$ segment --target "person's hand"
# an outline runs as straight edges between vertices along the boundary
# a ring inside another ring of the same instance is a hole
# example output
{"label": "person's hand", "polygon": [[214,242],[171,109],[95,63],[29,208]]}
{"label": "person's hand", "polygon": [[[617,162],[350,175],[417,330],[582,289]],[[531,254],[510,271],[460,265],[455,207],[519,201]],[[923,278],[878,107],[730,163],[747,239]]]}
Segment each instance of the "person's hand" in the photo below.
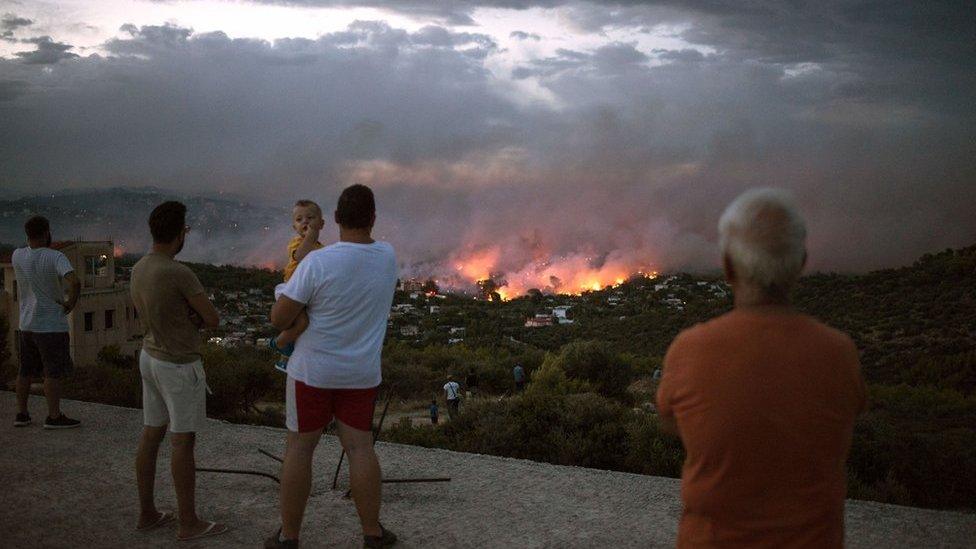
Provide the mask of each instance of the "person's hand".
{"label": "person's hand", "polygon": [[311,237],[317,240],[320,232],[324,227],[324,220],[320,218],[319,220],[311,222],[305,226],[303,234],[305,238]]}

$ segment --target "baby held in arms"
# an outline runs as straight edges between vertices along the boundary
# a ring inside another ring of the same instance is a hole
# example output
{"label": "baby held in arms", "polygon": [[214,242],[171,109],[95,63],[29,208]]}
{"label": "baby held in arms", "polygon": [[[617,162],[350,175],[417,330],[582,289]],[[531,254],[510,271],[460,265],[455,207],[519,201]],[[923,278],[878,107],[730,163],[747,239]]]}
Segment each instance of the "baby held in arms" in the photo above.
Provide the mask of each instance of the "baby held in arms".
{"label": "baby held in arms", "polygon": [[[284,283],[289,280],[303,258],[313,251],[322,248],[322,244],[318,241],[320,232],[324,227],[324,221],[321,209],[318,204],[310,200],[298,200],[293,208],[292,217],[293,228],[297,234],[289,242],[287,247],[288,261],[284,270]],[[296,340],[307,328],[309,324],[307,313],[303,310],[291,325],[271,340],[269,345],[281,355],[274,366],[281,371],[286,373],[288,358],[294,350]],[[279,285],[276,292],[280,289],[284,285]]]}

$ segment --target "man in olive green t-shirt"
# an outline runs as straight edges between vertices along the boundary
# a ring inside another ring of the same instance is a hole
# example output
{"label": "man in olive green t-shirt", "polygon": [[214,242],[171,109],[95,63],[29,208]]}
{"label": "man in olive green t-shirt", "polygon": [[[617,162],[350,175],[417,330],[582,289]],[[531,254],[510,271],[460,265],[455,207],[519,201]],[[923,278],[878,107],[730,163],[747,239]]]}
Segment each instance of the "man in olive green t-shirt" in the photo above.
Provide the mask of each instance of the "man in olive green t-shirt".
{"label": "man in olive green t-shirt", "polygon": [[195,475],[194,445],[196,432],[201,428],[206,417],[205,403],[207,387],[200,352],[202,341],[200,329],[216,327],[219,323],[218,313],[209,300],[199,280],[189,268],[173,259],[182,250],[188,228],[185,224],[186,206],[172,201],[156,206],[148,221],[154,242],[152,251],[137,262],[133,269],[130,288],[133,302],[145,332],[140,364],[143,392],[144,427],[136,461],[141,511],[137,529],[150,529],[174,520],[173,513],[157,511],[154,500],[154,483],[158,450],[168,427],[172,435],[172,470],[178,505],[179,540],[187,540],[224,533],[228,527],[212,522],[200,520],[196,514],[194,497]]}

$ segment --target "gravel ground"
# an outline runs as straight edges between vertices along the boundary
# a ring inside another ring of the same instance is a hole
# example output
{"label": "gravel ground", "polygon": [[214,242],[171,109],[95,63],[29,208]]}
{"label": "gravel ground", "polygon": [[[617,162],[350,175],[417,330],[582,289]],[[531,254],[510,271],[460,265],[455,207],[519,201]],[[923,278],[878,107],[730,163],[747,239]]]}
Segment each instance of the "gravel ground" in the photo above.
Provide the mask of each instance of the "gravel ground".
{"label": "gravel ground", "polygon": [[[401,537],[401,547],[626,547],[673,546],[680,510],[679,481],[672,479],[543,464],[528,461],[380,443],[377,448],[386,478],[449,476],[452,483],[385,485],[383,497],[383,523]],[[139,410],[71,401],[63,403],[66,413],[83,421],[82,428],[64,431],[43,431],[44,404],[41,398],[31,397],[34,426],[14,429],[15,401],[11,392],[0,392],[0,487],[4,511],[0,515],[0,547],[258,547],[277,527],[277,484],[260,477],[199,473],[197,481],[198,510],[202,518],[223,521],[233,529],[227,534],[194,543],[177,543],[173,524],[147,534],[133,531],[137,513],[133,461],[142,416]],[[847,539],[849,547],[975,547],[976,515],[850,501],[847,507]],[[316,455],[314,484],[302,535],[304,547],[359,547],[358,522],[351,502],[329,488],[340,447],[334,437],[324,437]],[[197,466],[202,467],[256,469],[278,475],[278,464],[257,452],[258,447],[282,455],[284,430],[212,422],[198,435]],[[168,467],[168,449],[162,450],[156,495],[161,509],[176,508]]]}

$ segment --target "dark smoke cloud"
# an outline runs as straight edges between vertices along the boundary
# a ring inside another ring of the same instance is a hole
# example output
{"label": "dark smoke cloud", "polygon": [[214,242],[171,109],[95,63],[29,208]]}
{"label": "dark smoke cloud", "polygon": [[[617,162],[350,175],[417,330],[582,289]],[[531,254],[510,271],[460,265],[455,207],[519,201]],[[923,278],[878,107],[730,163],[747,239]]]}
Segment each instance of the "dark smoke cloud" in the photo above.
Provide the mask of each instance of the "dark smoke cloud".
{"label": "dark smoke cloud", "polygon": [[[463,24],[477,6],[562,7],[580,29],[597,31],[670,25],[696,48],[646,51],[624,41],[594,49],[568,48],[516,67],[511,75],[493,75],[485,61],[500,50],[492,37],[437,24],[412,33],[381,22],[361,22],[318,39],[251,40],[169,26],[122,28],[129,36],[105,44],[109,55],[64,60],[48,73],[12,60],[0,60],[0,114],[9,130],[0,134],[0,180],[26,190],[80,185],[151,184],[187,191],[206,189],[240,192],[256,200],[285,205],[302,196],[330,205],[344,185],[360,181],[375,187],[380,204],[379,236],[394,242],[409,271],[451,275],[463,261],[476,256],[515,276],[530,274],[547,264],[700,268],[715,266],[715,225],[722,208],[743,189],[759,185],[787,187],[795,191],[810,225],[812,267],[820,269],[860,269],[901,264],[925,252],[976,241],[973,189],[976,178],[976,124],[972,40],[964,39],[972,19],[949,5],[820,3],[796,11],[763,3],[397,2],[308,2],[291,4],[372,5]],[[535,82],[554,99],[551,103],[514,100],[505,78]]]}
{"label": "dark smoke cloud", "polygon": [[36,48],[34,51],[22,52],[18,52],[13,55],[20,58],[24,64],[31,65],[48,65],[55,64],[62,60],[75,58],[79,55],[66,51],[74,47],[69,44],[54,41],[48,36],[39,37],[22,40],[20,42],[36,44]]}
{"label": "dark smoke cloud", "polygon": [[16,41],[13,37],[15,30],[22,27],[26,27],[32,25],[33,21],[29,19],[17,16],[11,13],[5,13],[0,19],[0,39],[8,41]]}

